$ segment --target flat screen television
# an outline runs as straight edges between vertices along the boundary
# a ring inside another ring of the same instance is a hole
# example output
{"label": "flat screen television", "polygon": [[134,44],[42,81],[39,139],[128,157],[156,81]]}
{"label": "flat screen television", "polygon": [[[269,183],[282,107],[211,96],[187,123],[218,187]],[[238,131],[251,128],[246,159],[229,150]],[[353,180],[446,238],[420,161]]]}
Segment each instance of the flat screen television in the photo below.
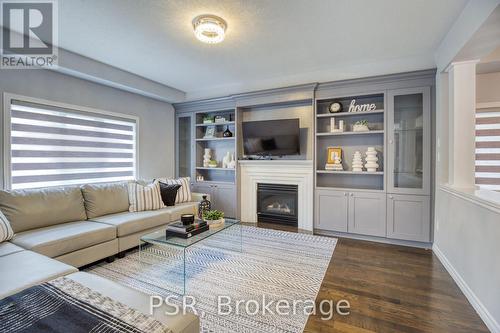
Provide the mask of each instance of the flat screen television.
{"label": "flat screen television", "polygon": [[300,154],[300,135],[299,118],[295,119],[287,119],[260,121],[251,121],[242,123],[242,130],[244,154],[248,156],[254,155],[263,156],[278,156],[295,155]]}

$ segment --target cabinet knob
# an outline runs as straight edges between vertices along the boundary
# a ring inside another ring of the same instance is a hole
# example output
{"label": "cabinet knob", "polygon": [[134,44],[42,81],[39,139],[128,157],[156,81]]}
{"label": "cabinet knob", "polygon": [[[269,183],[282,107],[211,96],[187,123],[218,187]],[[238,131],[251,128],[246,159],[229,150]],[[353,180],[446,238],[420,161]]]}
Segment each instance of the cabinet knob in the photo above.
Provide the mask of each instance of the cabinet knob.
{"label": "cabinet knob", "polygon": [[354,195],[354,193],[350,193],[350,196],[353,197]]}
{"label": "cabinet knob", "polygon": [[393,140],[389,140],[389,143],[392,144],[393,144]]}
{"label": "cabinet knob", "polygon": [[388,197],[391,199],[393,199],[393,196],[391,195]]}
{"label": "cabinet knob", "polygon": [[346,192],[344,192],[344,196],[347,196],[349,194]]}

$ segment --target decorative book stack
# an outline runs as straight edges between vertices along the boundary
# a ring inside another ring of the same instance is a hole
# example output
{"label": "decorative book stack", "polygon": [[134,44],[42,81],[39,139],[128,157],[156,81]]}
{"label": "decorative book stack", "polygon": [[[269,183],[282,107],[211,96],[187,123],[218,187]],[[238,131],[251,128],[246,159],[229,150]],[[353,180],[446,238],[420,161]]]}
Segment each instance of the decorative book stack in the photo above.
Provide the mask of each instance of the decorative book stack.
{"label": "decorative book stack", "polygon": [[363,167],[362,157],[360,152],[358,151],[357,150],[354,154],[352,164],[352,171],[357,172],[361,172]]}
{"label": "decorative book stack", "polygon": [[343,171],[343,167],[341,162],[342,162],[341,158],[337,155],[336,154],[333,164],[329,163],[325,164],[325,170],[342,171]]}
{"label": "decorative book stack", "polygon": [[199,220],[198,221],[188,225],[184,225],[181,221],[175,222],[167,226],[166,232],[166,236],[168,237],[172,236],[184,238],[189,238],[193,236],[203,232],[209,230],[209,225],[205,221]]}

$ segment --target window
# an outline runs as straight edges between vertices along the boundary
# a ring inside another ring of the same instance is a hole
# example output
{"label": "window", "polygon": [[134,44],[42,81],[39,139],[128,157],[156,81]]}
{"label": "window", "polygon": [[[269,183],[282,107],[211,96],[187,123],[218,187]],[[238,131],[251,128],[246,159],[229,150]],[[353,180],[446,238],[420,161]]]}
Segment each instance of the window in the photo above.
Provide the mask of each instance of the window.
{"label": "window", "polygon": [[115,181],[134,179],[136,175],[136,136],[137,119],[88,109],[72,107],[68,108],[7,98],[7,105],[11,105],[6,117],[6,167],[5,183],[7,188],[18,189]]}
{"label": "window", "polygon": [[475,170],[476,184],[482,189],[486,189],[500,191],[500,107],[494,107],[488,106],[483,108],[478,108],[476,115],[476,155]]}

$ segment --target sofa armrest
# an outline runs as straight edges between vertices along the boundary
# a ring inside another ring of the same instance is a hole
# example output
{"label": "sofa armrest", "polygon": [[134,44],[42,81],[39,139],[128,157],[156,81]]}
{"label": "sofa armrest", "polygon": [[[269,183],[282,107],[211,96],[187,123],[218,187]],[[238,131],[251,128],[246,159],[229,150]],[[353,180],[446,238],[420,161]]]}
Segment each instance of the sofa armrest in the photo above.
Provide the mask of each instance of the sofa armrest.
{"label": "sofa armrest", "polygon": [[198,203],[203,200],[203,196],[206,195],[208,200],[210,200],[210,195],[208,194],[202,193],[198,193],[192,192],[192,201]]}

